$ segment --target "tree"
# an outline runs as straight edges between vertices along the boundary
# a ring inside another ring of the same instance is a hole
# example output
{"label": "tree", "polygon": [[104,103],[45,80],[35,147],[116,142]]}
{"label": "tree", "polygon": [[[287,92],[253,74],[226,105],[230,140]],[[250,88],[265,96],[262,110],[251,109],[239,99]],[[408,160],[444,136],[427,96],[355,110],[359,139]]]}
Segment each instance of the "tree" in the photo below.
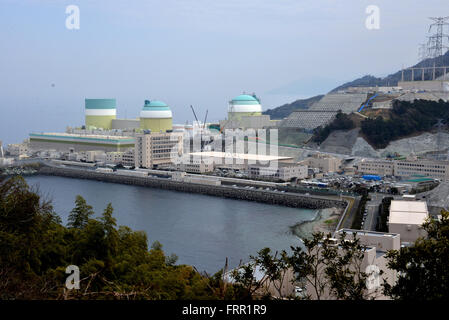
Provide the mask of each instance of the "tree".
{"label": "tree", "polygon": [[418,239],[411,247],[404,247],[399,250],[390,251],[387,255],[388,263],[388,267],[398,272],[398,281],[393,285],[384,282],[384,293],[394,299],[405,300],[440,300],[447,301],[449,298],[449,212],[443,210],[441,213],[441,219],[437,220],[429,219],[422,225],[427,234],[425,237]]}
{"label": "tree", "polygon": [[[370,275],[362,270],[362,264],[364,257],[364,248],[354,234],[354,239],[346,239],[346,234],[342,234],[338,243],[329,234],[325,237],[324,233],[317,232],[309,239],[304,239],[304,247],[291,247],[292,253],[290,254],[283,250],[279,256],[276,252],[273,256],[270,249],[266,248],[260,251],[256,257],[251,257],[249,262],[234,270],[233,277],[236,283],[235,288],[246,298],[266,297],[283,299],[294,298],[293,292],[285,291],[286,280],[308,289],[306,299],[332,299],[357,300],[368,299],[369,295],[366,283],[367,279]],[[256,273],[262,274],[257,279]]]}
{"label": "tree", "polygon": [[[81,197],[76,197],[76,205],[71,213],[68,227],[62,225],[61,220],[53,211],[51,203],[42,199],[40,195],[30,188],[20,176],[0,181],[0,299],[213,299],[218,298],[214,280],[197,272],[190,266],[175,264],[175,256],[166,257],[160,243],[155,243],[149,251],[147,237],[144,232],[136,232],[123,225],[117,228],[112,206],[108,205],[100,218],[94,220],[92,207]],[[65,289],[66,268],[70,265],[78,265],[80,272],[80,290]]]}
{"label": "tree", "polygon": [[75,202],[75,208],[71,210],[70,214],[68,218],[69,223],[68,224],[70,228],[75,228],[80,229],[84,228],[87,224],[90,217],[94,214],[92,206],[88,205],[83,197],[77,194]]}
{"label": "tree", "polygon": [[325,235],[319,232],[313,234],[313,238],[304,240],[305,249],[304,251],[299,247],[292,247],[293,253],[290,259],[291,265],[296,275],[296,281],[301,282],[313,289],[311,291],[313,296],[309,293],[308,299],[313,298],[319,300],[324,299],[362,300],[368,298],[368,291],[366,285],[366,281],[369,275],[361,269],[364,256],[365,247],[361,245],[359,239],[354,235],[352,239],[346,239],[346,233],[342,234],[338,242],[331,238],[331,234]]}

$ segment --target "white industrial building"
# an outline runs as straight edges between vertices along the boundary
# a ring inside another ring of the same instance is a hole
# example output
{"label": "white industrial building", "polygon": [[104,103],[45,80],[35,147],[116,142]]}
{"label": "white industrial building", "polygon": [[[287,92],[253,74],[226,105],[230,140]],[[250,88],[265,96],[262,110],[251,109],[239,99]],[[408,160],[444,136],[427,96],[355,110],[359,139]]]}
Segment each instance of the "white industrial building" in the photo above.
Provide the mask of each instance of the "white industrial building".
{"label": "white industrial building", "polygon": [[388,224],[390,233],[397,233],[401,235],[401,242],[412,243],[416,241],[419,237],[423,237],[426,235],[425,231],[422,227],[423,224],[429,216],[427,205],[425,201],[414,201],[392,200],[391,203]]}
{"label": "white industrial building", "polygon": [[304,165],[295,164],[291,163],[276,163],[278,164],[268,166],[254,165],[249,165],[248,170],[250,178],[256,178],[254,179],[263,178],[267,178],[276,180],[289,181],[293,179],[305,179],[308,175],[308,167]]}

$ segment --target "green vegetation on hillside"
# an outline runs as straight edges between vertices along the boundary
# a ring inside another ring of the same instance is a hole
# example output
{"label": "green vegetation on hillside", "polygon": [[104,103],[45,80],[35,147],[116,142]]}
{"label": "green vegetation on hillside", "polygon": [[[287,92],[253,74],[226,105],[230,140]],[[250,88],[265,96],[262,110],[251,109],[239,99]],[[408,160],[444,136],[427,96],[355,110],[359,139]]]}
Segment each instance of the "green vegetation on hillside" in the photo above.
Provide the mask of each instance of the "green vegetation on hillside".
{"label": "green vegetation on hillside", "polygon": [[315,130],[313,140],[314,142],[321,143],[330,135],[330,133],[336,130],[347,130],[354,129],[355,125],[348,115],[343,113],[339,112],[331,123],[323,127],[319,127]]}
{"label": "green vegetation on hillside", "polygon": [[361,131],[371,145],[377,148],[385,148],[391,141],[421,132],[429,131],[440,120],[444,123],[448,123],[449,117],[449,102],[445,102],[441,100],[438,102],[426,100],[415,100],[414,102],[400,101],[395,101],[392,109],[390,113],[390,118],[386,120],[380,116],[374,119],[369,118],[364,120],[361,125]]}
{"label": "green vegetation on hillside", "polygon": [[350,115],[339,113],[333,121],[326,126],[315,129],[314,136],[312,140],[318,143],[322,143],[334,130],[350,130],[360,125],[361,129],[361,133],[374,148],[385,148],[392,141],[423,132],[428,132],[440,122],[443,126],[449,124],[449,102],[424,100],[416,100],[413,102],[395,100],[392,109],[387,111],[386,117],[378,116],[375,118],[367,118],[360,122],[353,121]]}
{"label": "green vegetation on hillside", "polygon": [[270,115],[271,119],[282,119],[287,117],[294,111],[299,110],[303,110],[307,109],[314,103],[320,100],[324,95],[319,95],[306,99],[300,99],[288,104],[285,104],[279,107],[267,110],[262,113],[266,115]]}

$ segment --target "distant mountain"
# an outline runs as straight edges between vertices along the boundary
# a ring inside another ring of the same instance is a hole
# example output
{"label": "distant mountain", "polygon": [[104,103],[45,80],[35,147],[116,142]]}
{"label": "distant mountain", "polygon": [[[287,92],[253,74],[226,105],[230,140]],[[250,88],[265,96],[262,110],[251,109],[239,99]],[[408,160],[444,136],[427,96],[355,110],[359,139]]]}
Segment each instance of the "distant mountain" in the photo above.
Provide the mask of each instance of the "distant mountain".
{"label": "distant mountain", "polygon": [[318,95],[310,98],[304,99],[300,99],[288,104],[285,104],[279,107],[273,109],[269,109],[263,112],[263,114],[268,115],[270,115],[271,119],[282,119],[289,116],[293,111],[300,110],[308,109],[313,103],[321,99],[324,95]]}
{"label": "distant mountain", "polygon": [[[348,82],[332,90],[331,92],[335,92],[349,87],[374,86],[396,86],[401,79],[402,75],[402,70],[398,71],[398,72],[391,74],[386,77],[382,78],[378,78],[371,75],[367,75],[350,82]],[[435,66],[449,66],[449,51],[442,56],[436,58],[432,58],[426,59],[413,66],[418,68],[421,67],[433,67],[435,62]],[[425,80],[430,80],[434,76],[430,70],[425,72]],[[405,71],[404,76],[405,80],[411,80],[412,76],[411,71]],[[421,80],[422,75],[420,71],[414,73],[414,80]],[[443,75],[443,70],[436,69],[436,77]]]}

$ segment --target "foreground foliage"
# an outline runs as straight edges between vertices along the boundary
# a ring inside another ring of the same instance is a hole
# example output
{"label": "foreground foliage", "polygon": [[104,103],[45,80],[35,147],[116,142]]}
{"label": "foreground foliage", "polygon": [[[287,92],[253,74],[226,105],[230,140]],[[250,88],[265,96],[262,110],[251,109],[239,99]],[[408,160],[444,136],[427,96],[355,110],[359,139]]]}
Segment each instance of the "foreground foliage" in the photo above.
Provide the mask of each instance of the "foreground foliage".
{"label": "foreground foliage", "polygon": [[399,277],[397,283],[392,286],[385,284],[385,290],[386,294],[395,299],[406,300],[440,300],[447,301],[449,298],[449,212],[442,211],[440,220],[428,220],[423,226],[427,233],[427,237],[419,239],[410,247],[404,247],[397,251],[390,251],[388,254],[389,262],[388,267],[397,271]]}
{"label": "foreground foliage", "polygon": [[[199,272],[192,266],[176,264],[177,256],[164,254],[161,243],[156,242],[149,248],[146,234],[123,226],[117,226],[112,206],[108,205],[100,217],[94,218],[94,211],[80,195],[76,197],[75,206],[70,213],[67,226],[63,225],[60,218],[54,213],[51,202],[42,198],[37,191],[30,188],[22,177],[14,177],[0,182],[0,299],[222,299],[326,299],[359,300],[373,298],[372,292],[368,292],[366,282],[369,275],[361,268],[365,249],[355,237],[347,240],[345,234],[336,242],[330,234],[314,233],[310,239],[305,239],[303,246],[291,247],[290,252],[272,253],[269,248],[262,249],[246,263],[231,271],[227,271],[227,265],[213,276]],[[410,247],[388,253],[389,267],[399,272],[399,281],[393,286],[384,283],[384,293],[394,299],[449,299],[449,213],[443,211],[441,221],[428,221],[424,226],[428,235]],[[67,277],[66,268],[71,265],[79,266],[80,273],[80,289],[67,291],[65,284]],[[294,287],[309,289],[298,294]]]}
{"label": "foreground foliage", "polygon": [[[15,177],[0,183],[0,299],[126,299],[212,299],[218,297],[214,290],[209,284],[211,280],[186,265],[175,265],[176,257],[165,255],[160,244],[155,242],[149,250],[147,243],[147,237],[144,232],[134,231],[124,226],[117,227],[112,208],[109,204],[100,218],[93,219],[94,212],[81,196],[77,196],[76,205],[70,214],[68,226],[63,226],[59,217],[54,213],[50,202],[42,200],[38,194],[29,188],[23,178]],[[80,290],[65,290],[66,269],[70,265],[77,265],[80,271]]]}

